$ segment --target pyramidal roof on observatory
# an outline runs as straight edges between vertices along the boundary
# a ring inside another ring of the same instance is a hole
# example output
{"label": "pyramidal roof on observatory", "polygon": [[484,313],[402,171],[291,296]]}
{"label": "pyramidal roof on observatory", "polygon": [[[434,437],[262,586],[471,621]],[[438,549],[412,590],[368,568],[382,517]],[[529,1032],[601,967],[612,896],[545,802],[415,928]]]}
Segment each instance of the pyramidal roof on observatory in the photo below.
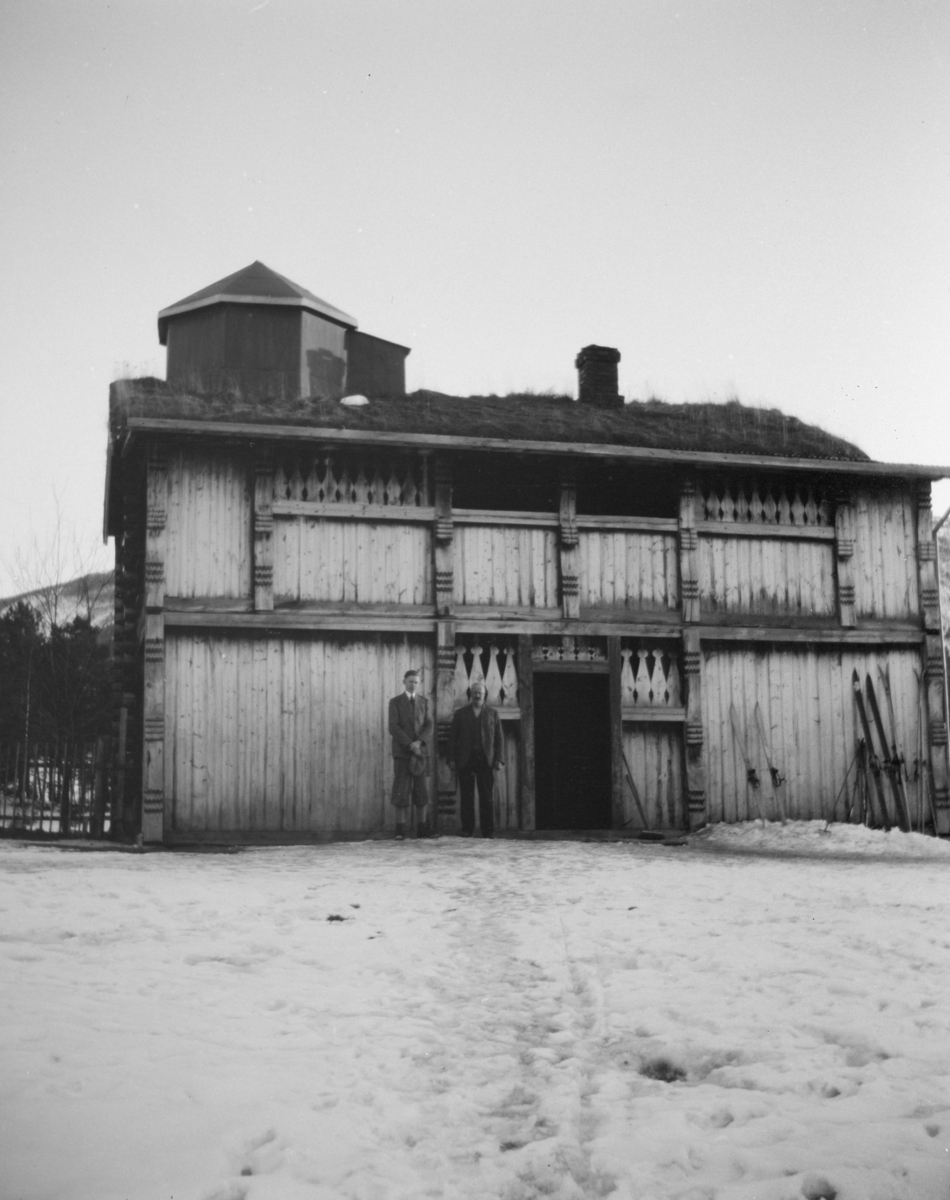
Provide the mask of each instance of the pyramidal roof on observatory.
{"label": "pyramidal roof on observatory", "polygon": [[207,286],[164,309],[158,314],[159,342],[165,346],[169,319],[201,308],[223,303],[288,306],[305,309],[350,328],[356,328],[358,323],[355,318],[329,304],[298,284],[279,274],[258,260],[248,266],[218,281]]}

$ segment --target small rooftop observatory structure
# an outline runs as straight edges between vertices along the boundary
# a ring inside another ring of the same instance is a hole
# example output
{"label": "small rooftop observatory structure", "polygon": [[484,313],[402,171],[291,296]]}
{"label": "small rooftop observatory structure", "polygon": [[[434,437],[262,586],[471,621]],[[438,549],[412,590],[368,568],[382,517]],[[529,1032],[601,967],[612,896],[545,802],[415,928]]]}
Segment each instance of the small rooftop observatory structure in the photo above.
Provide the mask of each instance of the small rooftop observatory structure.
{"label": "small rooftop observatory structure", "polygon": [[344,394],[404,395],[406,347],[358,331],[356,319],[258,261],[182,299],[158,313],[159,344],[167,346],[167,381],[178,388],[201,394],[233,394],[247,400],[340,399]]}

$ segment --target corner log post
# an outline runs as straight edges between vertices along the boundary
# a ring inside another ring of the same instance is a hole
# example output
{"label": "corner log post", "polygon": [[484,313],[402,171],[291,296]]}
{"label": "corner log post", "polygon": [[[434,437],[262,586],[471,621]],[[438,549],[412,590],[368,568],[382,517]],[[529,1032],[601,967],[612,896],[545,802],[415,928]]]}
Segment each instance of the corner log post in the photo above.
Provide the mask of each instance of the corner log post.
{"label": "corner log post", "polygon": [[856,628],[856,596],[853,569],[855,542],[855,519],[853,499],[850,489],[841,488],[835,497],[835,535],[837,596],[839,621],[843,628]]}
{"label": "corner log post", "polygon": [[118,722],[116,728],[117,757],[113,809],[112,836],[127,841],[141,831],[142,719],[143,669],[145,628],[146,550],[145,493],[146,463],[141,455],[135,455],[125,466],[123,477],[121,569],[117,552],[116,590],[121,592],[121,615],[117,602],[116,615],[121,618],[115,629],[115,645],[118,693]]}
{"label": "corner log post", "polygon": [[455,703],[456,632],[453,616],[454,590],[454,528],[452,516],[452,481],[451,462],[441,457],[434,463],[434,511],[433,545],[435,586],[436,628],[436,691],[435,700],[436,746],[435,760],[436,820],[440,828],[457,824],[455,773],[448,763],[448,739]]}
{"label": "corner log post", "polygon": [[681,486],[678,529],[679,543],[680,582],[682,617],[684,624],[696,624],[700,621],[699,572],[699,537],[697,528],[699,521],[699,493],[694,480],[686,480]]}
{"label": "corner log post", "polygon": [[273,574],[273,531],[274,527],[273,506],[274,472],[273,462],[269,454],[259,451],[254,463],[253,544],[253,585],[254,607],[256,611],[272,611],[274,607]]}
{"label": "corner log post", "polygon": [[576,475],[572,467],[564,469],[560,486],[559,522],[560,566],[562,611],[565,619],[580,619],[579,538],[577,523],[577,506]]}
{"label": "corner log post", "polygon": [[131,567],[131,544],[132,496],[127,484],[127,477],[133,467],[131,463],[123,464],[122,477],[123,499],[115,541],[114,641],[113,648],[113,703],[114,715],[112,731],[113,769],[109,816],[111,837],[118,838],[125,835],[124,818],[128,707],[127,702],[128,680],[137,650],[137,633],[129,633],[127,614],[133,610],[134,576]]}
{"label": "corner log post", "polygon": [[922,623],[925,633],[924,656],[924,688],[929,730],[929,750],[938,834],[950,834],[950,763],[948,759],[948,732],[945,708],[945,669],[940,632],[940,611],[931,503],[931,487],[929,482],[920,482],[917,489],[918,536],[917,543],[919,591]]}
{"label": "corner log post", "polygon": [[688,479],[683,482],[680,497],[679,528],[679,549],[682,616],[685,628],[682,636],[686,715],[683,752],[688,822],[689,830],[697,830],[707,824],[702,696],[702,655],[698,625],[701,619],[700,589],[699,542],[698,526],[700,518],[701,496],[694,480]]}
{"label": "corner log post", "polygon": [[533,692],[533,640],[531,635],[521,634],[518,638],[518,675],[519,679],[518,696],[521,715],[519,737],[519,765],[520,785],[519,826],[520,830],[533,831],[536,827],[535,753],[535,734]]}
{"label": "corner log post", "polygon": [[625,780],[622,721],[622,665],[621,640],[619,636],[607,636],[607,645],[609,672],[609,700],[611,755],[611,788],[612,828],[616,830],[624,825],[625,799],[624,794]]}
{"label": "corner log post", "polygon": [[164,755],[164,733],[165,653],[164,638],[165,536],[167,501],[167,465],[162,447],[150,447],[147,460],[146,501],[145,615],[144,653],[142,793],[143,799],[141,831],[143,842],[154,843],[163,841],[165,818]]}

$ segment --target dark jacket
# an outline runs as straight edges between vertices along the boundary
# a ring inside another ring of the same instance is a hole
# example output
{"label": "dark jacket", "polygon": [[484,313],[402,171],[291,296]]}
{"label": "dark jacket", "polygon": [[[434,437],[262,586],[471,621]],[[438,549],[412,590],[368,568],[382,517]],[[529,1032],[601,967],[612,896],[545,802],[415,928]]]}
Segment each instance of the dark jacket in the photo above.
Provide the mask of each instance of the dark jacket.
{"label": "dark jacket", "polygon": [[389,731],[392,738],[392,754],[394,758],[410,758],[409,745],[416,740],[422,741],[424,750],[428,753],[433,727],[428,700],[417,692],[414,697],[415,722],[408,697],[405,692],[389,701]]}
{"label": "dark jacket", "polygon": [[460,772],[468,771],[472,753],[480,743],[488,764],[492,767],[503,764],[504,744],[501,719],[497,711],[486,704],[477,718],[471,704],[455,711],[452,719],[449,741],[449,761],[454,763]]}

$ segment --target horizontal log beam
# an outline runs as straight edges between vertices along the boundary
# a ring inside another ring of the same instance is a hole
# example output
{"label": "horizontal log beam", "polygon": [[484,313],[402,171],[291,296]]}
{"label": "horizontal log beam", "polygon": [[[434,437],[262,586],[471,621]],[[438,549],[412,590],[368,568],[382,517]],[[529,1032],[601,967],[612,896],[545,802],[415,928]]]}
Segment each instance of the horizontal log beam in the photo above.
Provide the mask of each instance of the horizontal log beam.
{"label": "horizontal log beam", "polygon": [[128,435],[121,451],[124,457],[137,434],[155,434],[265,442],[287,441],[439,450],[482,451],[644,463],[707,466],[714,470],[729,466],[750,470],[759,469],[786,472],[792,469],[815,474],[839,474],[874,477],[937,479],[950,478],[950,467],[830,459],[817,459],[699,451],[674,450],[611,444],[549,441],[342,429],[297,425],[263,424],[165,418],[130,417],[127,422]]}
{"label": "horizontal log beam", "polygon": [[457,620],[464,620],[486,622],[508,621],[523,622],[523,621],[565,623],[561,608],[539,608],[511,606],[473,605],[458,605],[455,609]]}
{"label": "horizontal log beam", "polygon": [[559,515],[555,512],[515,511],[453,508],[452,513],[453,521],[458,524],[495,526],[542,527],[556,529],[559,524]]}
{"label": "horizontal log beam", "polygon": [[753,537],[767,539],[791,539],[811,541],[834,541],[836,536],[834,527],[777,525],[773,524],[704,521],[697,524],[697,531],[702,536],[725,537]]}
{"label": "horizontal log beam", "polygon": [[435,508],[400,505],[377,505],[357,503],[333,503],[284,500],[273,502],[272,509],[275,518],[303,517],[313,519],[358,520],[374,523],[382,521],[431,524],[435,517]]}
{"label": "horizontal log beam", "polygon": [[869,627],[852,629],[830,628],[802,628],[755,626],[699,626],[700,639],[705,644],[716,642],[741,642],[807,644],[834,646],[876,645],[903,646],[919,648],[924,638],[923,632],[908,626],[894,627]]}
{"label": "horizontal log beam", "polygon": [[598,661],[581,661],[553,659],[549,660],[543,660],[535,659],[533,663],[533,671],[535,675],[549,673],[584,674],[610,674],[610,666],[608,660]]}
{"label": "horizontal log beam", "polygon": [[245,613],[253,611],[253,601],[252,597],[240,598],[217,597],[213,596],[194,597],[166,596],[164,609],[165,613],[174,612],[217,612]]}
{"label": "horizontal log beam", "polygon": [[425,615],[408,615],[420,611],[407,605],[409,612],[399,615],[324,613],[312,611],[286,611],[276,610],[252,613],[212,612],[181,612],[165,614],[165,628],[218,629],[238,634],[245,633],[249,635],[327,632],[374,633],[389,632],[434,633],[436,628],[435,614],[430,612]]}
{"label": "horizontal log beam", "polygon": [[605,624],[619,623],[626,624],[639,621],[651,624],[667,624],[671,626],[674,633],[678,630],[682,623],[680,607],[672,608],[641,609],[627,608],[621,605],[611,606],[585,606],[580,608],[580,620]]}
{"label": "horizontal log beam", "polygon": [[624,706],[621,711],[623,724],[658,723],[681,723],[686,721],[686,707],[638,706]]}
{"label": "horizontal log beam", "polygon": [[[226,599],[198,602],[171,597],[163,612],[166,628],[214,628],[249,633],[363,632],[434,632],[436,625],[434,610],[427,606],[397,605],[333,605],[277,608],[266,612],[252,612],[235,606],[241,602]],[[909,625],[870,625],[855,629],[797,623],[781,625],[704,624],[697,627],[702,643],[741,642],[835,646],[876,645],[920,647],[924,637],[923,630]],[[610,621],[565,620],[561,618],[477,616],[462,608],[457,615],[456,628],[459,633],[598,637],[617,636],[644,641],[667,641],[681,632],[682,625],[672,622],[618,620]],[[536,669],[560,669],[560,662],[552,668],[536,665]]]}
{"label": "horizontal log beam", "polygon": [[679,634],[680,625],[628,620],[605,621],[569,619],[501,619],[486,617],[472,617],[465,608],[457,612],[457,630],[462,633],[486,635],[490,633],[506,634],[574,636],[612,636],[635,637],[668,641]]}
{"label": "horizontal log beam", "polygon": [[676,518],[654,518],[631,516],[592,516],[579,513],[576,518],[576,526],[579,531],[618,532],[638,532],[650,534],[677,536],[679,524]]}
{"label": "horizontal log beam", "polygon": [[700,623],[706,627],[753,627],[779,631],[787,629],[840,631],[841,627],[834,616],[793,615],[770,612],[757,613],[713,611],[704,609],[701,613]]}
{"label": "horizontal log beam", "polygon": [[[560,522],[558,513],[469,509],[453,509],[453,520],[458,524],[472,525],[558,528]],[[618,532],[634,532],[675,535],[679,529],[676,519],[623,516],[594,516],[577,513],[574,522],[578,531]]]}

